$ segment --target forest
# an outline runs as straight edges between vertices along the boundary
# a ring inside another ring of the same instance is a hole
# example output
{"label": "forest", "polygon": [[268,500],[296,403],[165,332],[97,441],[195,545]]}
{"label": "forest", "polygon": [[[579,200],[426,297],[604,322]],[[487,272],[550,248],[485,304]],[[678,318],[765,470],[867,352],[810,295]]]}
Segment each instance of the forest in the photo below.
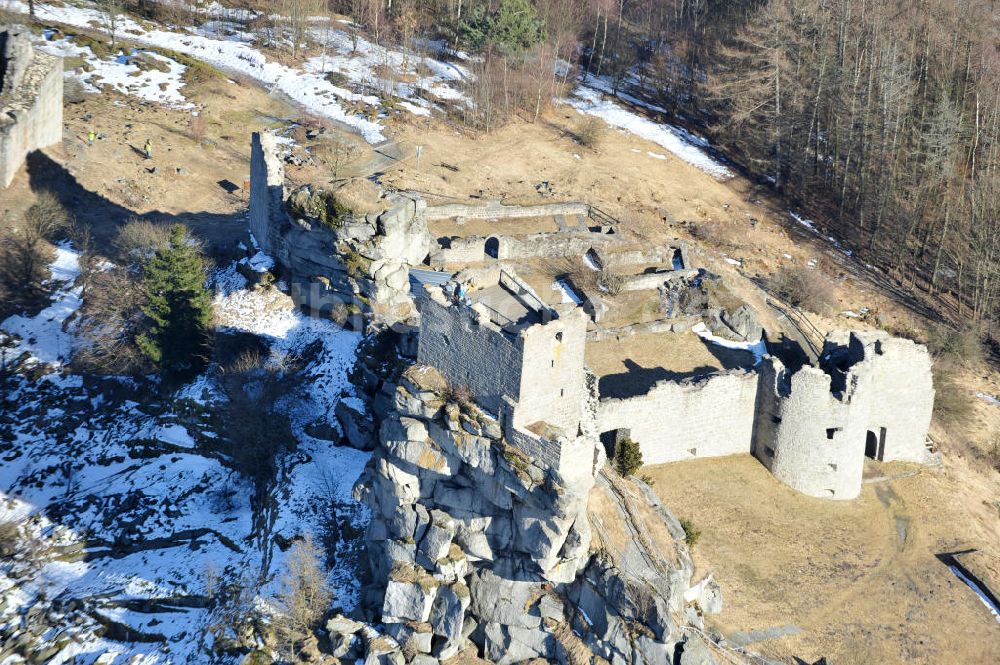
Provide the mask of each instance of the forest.
{"label": "forest", "polygon": [[[979,326],[987,334],[1000,311],[1000,30],[1000,11],[995,0],[327,0],[243,0],[229,3],[237,12],[279,6],[280,15],[301,26],[305,17],[332,12],[348,16],[366,39],[421,51],[434,41],[469,56],[475,78],[468,87],[475,106],[459,111],[459,122],[488,132],[516,117],[533,122],[580,77],[644,100],[675,122],[707,136],[722,154],[762,187],[770,188],[790,206],[805,208],[861,260],[882,270],[895,281],[930,298],[941,315],[955,324]],[[135,0],[137,12],[166,12],[169,4]],[[263,32],[273,20],[265,11],[256,21]]]}

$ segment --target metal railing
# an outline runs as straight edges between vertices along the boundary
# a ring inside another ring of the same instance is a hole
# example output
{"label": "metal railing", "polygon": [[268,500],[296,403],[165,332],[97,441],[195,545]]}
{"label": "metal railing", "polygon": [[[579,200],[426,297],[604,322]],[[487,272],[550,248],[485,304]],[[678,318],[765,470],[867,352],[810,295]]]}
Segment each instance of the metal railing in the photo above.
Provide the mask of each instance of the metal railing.
{"label": "metal railing", "polygon": [[620,220],[617,219],[595,206],[589,206],[589,217],[594,220],[603,225],[614,226],[619,224]]}
{"label": "metal railing", "polygon": [[767,299],[767,304],[784,316],[799,333],[802,339],[809,347],[808,351],[814,360],[818,360],[821,354],[825,340],[825,336],[795,305],[779,303],[774,297],[769,295]]}

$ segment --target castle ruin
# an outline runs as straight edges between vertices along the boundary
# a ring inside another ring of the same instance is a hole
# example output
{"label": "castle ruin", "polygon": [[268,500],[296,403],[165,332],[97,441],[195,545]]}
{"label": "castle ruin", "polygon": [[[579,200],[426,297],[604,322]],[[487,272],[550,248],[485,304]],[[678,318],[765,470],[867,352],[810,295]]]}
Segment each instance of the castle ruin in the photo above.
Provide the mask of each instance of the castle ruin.
{"label": "castle ruin", "polygon": [[[930,356],[923,346],[879,332],[849,332],[828,334],[818,363],[792,369],[767,349],[756,310],[730,293],[718,276],[698,267],[684,242],[655,248],[632,242],[617,230],[617,221],[583,203],[428,207],[420,196],[401,192],[382,195],[375,208],[363,215],[355,212],[333,226],[289,214],[294,196],[287,196],[273,137],[266,134],[253,136],[251,227],[261,247],[285,265],[295,282],[316,283],[361,305],[376,323],[403,327],[417,335],[416,363],[435,368],[453,389],[466,391],[482,410],[497,420],[507,442],[567,478],[593,477],[617,442],[627,437],[640,445],[646,465],[751,453],[782,482],[809,496],[847,501],[860,494],[865,460],[926,462],[927,438],[934,398]],[[687,374],[672,367],[637,368],[627,391],[608,390],[588,366],[588,346],[638,333],[696,337],[716,356],[727,346],[739,348],[745,359]],[[610,299],[606,287],[586,277],[630,268],[620,277],[619,292],[655,301],[656,319],[616,328],[602,327]],[[568,258],[589,268],[558,280],[568,297],[557,303],[546,297],[518,269]]]}
{"label": "castle ruin", "polygon": [[25,28],[0,27],[0,187],[8,188],[30,152],[61,143],[63,132],[63,71],[62,58],[40,52],[32,47]]}
{"label": "castle ruin", "polygon": [[[805,366],[791,373],[778,358],[767,355],[757,365],[684,380],[663,379],[641,394],[622,398],[597,395],[596,422],[610,456],[616,441],[627,437],[639,443],[646,465],[737,454],[753,454],[781,481],[806,495],[847,501],[860,495],[864,460],[924,462],[934,395],[929,354],[923,346],[880,332],[849,332],[828,335],[820,367]],[[421,321],[419,362],[435,366],[450,383],[468,387],[479,404],[495,411],[514,401],[527,406],[513,409],[515,424],[548,423],[564,428],[575,425],[567,395],[577,407],[585,406],[581,385],[586,375],[583,320],[571,310],[562,312],[559,326],[523,318],[507,332],[518,335],[508,341],[495,327],[496,313],[478,304],[498,288],[470,282],[461,286],[465,295],[451,306],[426,306]],[[585,468],[589,462],[585,456],[574,458]]]}

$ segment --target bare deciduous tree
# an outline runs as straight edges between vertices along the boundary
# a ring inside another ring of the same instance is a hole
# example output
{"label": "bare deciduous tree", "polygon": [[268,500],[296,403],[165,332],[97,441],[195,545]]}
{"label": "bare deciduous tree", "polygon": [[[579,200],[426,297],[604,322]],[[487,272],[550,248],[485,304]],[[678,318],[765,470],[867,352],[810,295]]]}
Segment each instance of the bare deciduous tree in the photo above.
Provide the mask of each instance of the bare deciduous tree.
{"label": "bare deciduous tree", "polygon": [[293,545],[286,558],[286,570],[281,580],[282,588],[278,598],[282,613],[276,624],[281,642],[280,647],[287,657],[294,659],[298,653],[313,637],[313,632],[328,609],[333,598],[323,562],[323,553],[308,533]]}

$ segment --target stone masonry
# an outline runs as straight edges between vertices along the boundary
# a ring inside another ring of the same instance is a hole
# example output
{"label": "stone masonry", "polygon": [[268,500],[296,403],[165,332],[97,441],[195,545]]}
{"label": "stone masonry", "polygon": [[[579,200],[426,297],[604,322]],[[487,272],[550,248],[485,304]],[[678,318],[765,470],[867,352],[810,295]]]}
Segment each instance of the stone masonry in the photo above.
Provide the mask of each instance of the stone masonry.
{"label": "stone masonry", "polygon": [[[593,477],[599,449],[580,436],[581,423],[591,414],[600,438],[609,441],[626,434],[640,445],[647,464],[733,454],[754,454],[777,478],[810,496],[848,500],[859,493],[865,456],[881,460],[923,461],[934,396],[928,352],[921,346],[880,333],[835,333],[828,338],[822,364],[791,373],[775,358],[766,358],[753,368],[682,381],[663,380],[643,394],[618,399],[600,396],[585,365],[588,318],[583,308],[572,305],[546,306],[500,257],[458,275],[445,292],[438,286],[427,286],[427,297],[412,298],[408,277],[410,267],[435,262],[426,218],[464,216],[497,217],[526,215],[537,209],[511,206],[452,206],[429,211],[422,197],[400,193],[382,194],[378,211],[352,215],[333,224],[292,216],[273,135],[254,134],[252,149],[251,229],[262,249],[274,256],[290,273],[300,301],[319,309],[331,303],[343,303],[362,311],[378,324],[419,326],[418,361],[439,371],[454,392],[468,391],[470,399],[497,420],[507,444],[566,478]],[[753,309],[726,296],[720,278],[692,266],[685,246],[628,250],[623,253],[593,249],[593,238],[618,238],[594,232],[566,251],[597,267],[640,261],[669,262],[669,269],[637,275],[637,289],[659,285],[661,305],[675,328],[702,319],[713,333],[729,339],[756,342],[762,329]],[[587,208],[576,203],[537,208],[548,214],[584,214]],[[353,436],[371,446],[373,424],[365,423],[366,436]],[[551,235],[575,241],[575,232]],[[475,238],[478,259],[486,251]]]}
{"label": "stone masonry", "polygon": [[925,443],[934,401],[930,356],[923,346],[879,332],[856,332],[829,336],[825,348],[823,368],[807,366],[792,374],[776,359],[768,358],[762,366],[753,449],[754,455],[782,481],[809,496],[842,500],[853,499],[860,493],[864,458],[925,462]]}
{"label": "stone masonry", "polygon": [[[454,388],[467,388],[477,403],[499,420],[509,441],[533,457],[539,457],[566,477],[593,476],[595,447],[579,443],[577,436],[588,405],[588,387],[583,363],[587,318],[582,309],[572,306],[550,309],[542,306],[525,314],[539,317],[536,323],[524,325],[499,325],[484,304],[452,301],[439,288],[431,287],[431,297],[422,301],[418,362],[435,367]],[[501,278],[514,289],[529,289],[513,275],[497,270],[483,271],[494,279],[490,288],[499,289]],[[476,292],[471,281],[469,287],[474,298]]]}
{"label": "stone masonry", "polygon": [[[758,385],[758,373],[748,370],[733,371],[682,381],[663,380],[659,382],[643,395],[627,398],[600,400],[599,421],[602,432],[623,431],[642,446],[644,464],[659,464],[698,458],[730,455],[749,452],[754,426]],[[719,412],[724,408],[724,418]]]}
{"label": "stone masonry", "polygon": [[43,53],[32,48],[26,29],[0,26],[0,187],[8,187],[30,152],[61,143],[63,131],[63,71],[61,58]]}
{"label": "stone masonry", "polygon": [[430,250],[425,215],[426,203],[419,197],[396,193],[383,195],[375,212],[353,213],[332,227],[314,219],[297,218],[291,214],[286,197],[284,172],[273,133],[253,133],[251,148],[250,228],[260,248],[278,260],[290,274],[293,298],[299,303],[326,314],[339,307],[363,313],[371,320],[385,325],[414,321],[417,314],[409,289],[409,268],[422,262]]}
{"label": "stone masonry", "polygon": [[[805,366],[793,375],[770,355],[752,369],[735,370],[693,379],[660,381],[643,394],[622,398],[597,397],[596,422],[606,446],[624,435],[640,444],[647,465],[699,458],[752,453],[783,482],[804,493],[821,498],[850,499],[859,495],[865,458],[924,462],[934,394],[927,349],[910,341],[874,332],[833,333],[827,339],[822,367]],[[491,313],[476,303],[477,285],[467,281],[464,302],[448,299],[436,286],[423,304],[418,361],[437,368],[451,385],[467,387],[473,399],[500,419],[511,443],[533,458],[542,458],[566,474],[582,473],[593,464],[587,452],[566,447],[579,420],[584,399],[586,321],[580,307],[566,306],[537,321],[504,327],[491,320]],[[557,436],[534,436],[555,431]]]}

